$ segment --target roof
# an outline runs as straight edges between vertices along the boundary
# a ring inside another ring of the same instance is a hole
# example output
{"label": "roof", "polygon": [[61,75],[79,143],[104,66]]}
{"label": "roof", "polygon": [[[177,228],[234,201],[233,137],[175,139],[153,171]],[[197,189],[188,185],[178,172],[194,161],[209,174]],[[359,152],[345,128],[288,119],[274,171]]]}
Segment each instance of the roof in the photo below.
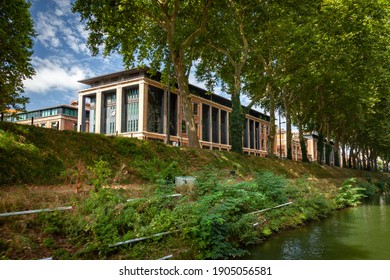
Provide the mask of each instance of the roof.
{"label": "roof", "polygon": [[123,77],[127,75],[131,75],[136,74],[145,73],[151,68],[147,67],[144,67],[140,68],[135,68],[127,70],[124,70],[116,72],[105,74],[89,78],[77,81],[80,83],[86,84],[87,85],[91,85],[97,82],[102,80],[106,80],[121,77]]}

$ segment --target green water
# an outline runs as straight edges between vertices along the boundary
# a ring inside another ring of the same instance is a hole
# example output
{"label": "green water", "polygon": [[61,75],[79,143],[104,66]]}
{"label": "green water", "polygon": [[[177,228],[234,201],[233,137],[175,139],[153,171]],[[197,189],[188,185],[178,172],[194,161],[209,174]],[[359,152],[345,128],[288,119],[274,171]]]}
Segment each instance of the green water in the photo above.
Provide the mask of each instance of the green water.
{"label": "green water", "polygon": [[271,238],[264,243],[258,246],[249,248],[250,254],[245,256],[244,259],[283,260],[390,260],[390,194],[387,193],[373,199],[356,208],[346,209],[335,213],[330,217],[324,220],[312,223],[306,226],[293,230],[284,232]]}

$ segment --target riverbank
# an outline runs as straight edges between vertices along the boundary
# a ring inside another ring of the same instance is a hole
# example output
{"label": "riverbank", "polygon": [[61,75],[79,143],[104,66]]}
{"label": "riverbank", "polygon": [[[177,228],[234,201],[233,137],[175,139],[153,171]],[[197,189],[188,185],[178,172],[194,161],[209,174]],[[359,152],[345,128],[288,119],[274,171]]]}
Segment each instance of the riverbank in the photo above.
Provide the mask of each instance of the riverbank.
{"label": "riverbank", "polygon": [[[51,257],[58,259],[156,259],[168,256],[175,259],[210,259],[229,258],[242,255],[246,246],[262,242],[273,234],[326,216],[341,205],[337,199],[343,182],[349,178],[358,178],[356,186],[362,187],[362,192],[384,188],[389,181],[388,175],[319,165],[315,163],[302,163],[240,155],[228,152],[171,147],[158,143],[125,138],[67,132],[10,124],[0,124],[0,167],[1,172],[0,189],[0,213],[37,209],[55,208],[61,206],[72,206],[72,210],[6,217],[0,217],[0,259],[37,259]],[[172,182],[174,176],[190,175],[197,177],[195,186],[176,188]],[[287,206],[263,212],[251,213],[290,202]],[[119,246],[111,245],[128,240],[138,240]],[[349,200],[349,192],[342,200]]]}

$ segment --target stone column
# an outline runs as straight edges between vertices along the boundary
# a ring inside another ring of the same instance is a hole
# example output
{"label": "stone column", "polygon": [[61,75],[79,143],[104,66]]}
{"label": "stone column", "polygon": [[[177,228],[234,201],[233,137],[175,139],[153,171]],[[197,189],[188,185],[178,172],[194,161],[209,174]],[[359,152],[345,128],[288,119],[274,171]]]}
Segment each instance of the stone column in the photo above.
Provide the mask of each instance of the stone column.
{"label": "stone column", "polygon": [[147,86],[148,85],[145,86],[145,84],[142,80],[139,85],[139,117],[138,130],[141,132],[145,131],[144,126],[147,122],[144,122],[147,112],[147,94],[145,94],[145,89]]}
{"label": "stone column", "polygon": [[85,101],[85,97],[81,94],[79,94],[78,99],[78,124],[77,131],[80,132],[85,132],[86,130],[86,120]]}
{"label": "stone column", "polygon": [[103,95],[101,91],[98,91],[96,94],[96,106],[95,110],[96,110],[95,128],[95,133],[103,133],[104,130],[102,126],[102,118],[103,114],[102,113],[103,101],[102,99]]}

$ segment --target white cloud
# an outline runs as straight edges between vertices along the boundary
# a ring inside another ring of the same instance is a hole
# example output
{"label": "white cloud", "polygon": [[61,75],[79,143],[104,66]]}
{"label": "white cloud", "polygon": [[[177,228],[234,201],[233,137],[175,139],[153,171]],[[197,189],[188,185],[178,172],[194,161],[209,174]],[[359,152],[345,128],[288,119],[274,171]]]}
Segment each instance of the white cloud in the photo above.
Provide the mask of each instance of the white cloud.
{"label": "white cloud", "polygon": [[38,34],[37,41],[39,42],[45,47],[52,50],[61,49],[65,46],[69,47],[74,53],[91,55],[86,45],[88,36],[88,32],[84,30],[84,26],[79,21],[78,16],[71,12],[71,5],[69,1],[55,0],[56,6],[51,10],[43,12],[44,11],[39,11],[35,19],[35,28]]}
{"label": "white cloud", "polygon": [[33,64],[37,74],[30,80],[24,81],[26,92],[38,93],[44,95],[50,93],[50,91],[75,92],[85,87],[77,81],[81,80],[94,74],[88,69],[78,65],[72,65],[67,59],[53,58],[39,59],[41,58],[34,58]]}

